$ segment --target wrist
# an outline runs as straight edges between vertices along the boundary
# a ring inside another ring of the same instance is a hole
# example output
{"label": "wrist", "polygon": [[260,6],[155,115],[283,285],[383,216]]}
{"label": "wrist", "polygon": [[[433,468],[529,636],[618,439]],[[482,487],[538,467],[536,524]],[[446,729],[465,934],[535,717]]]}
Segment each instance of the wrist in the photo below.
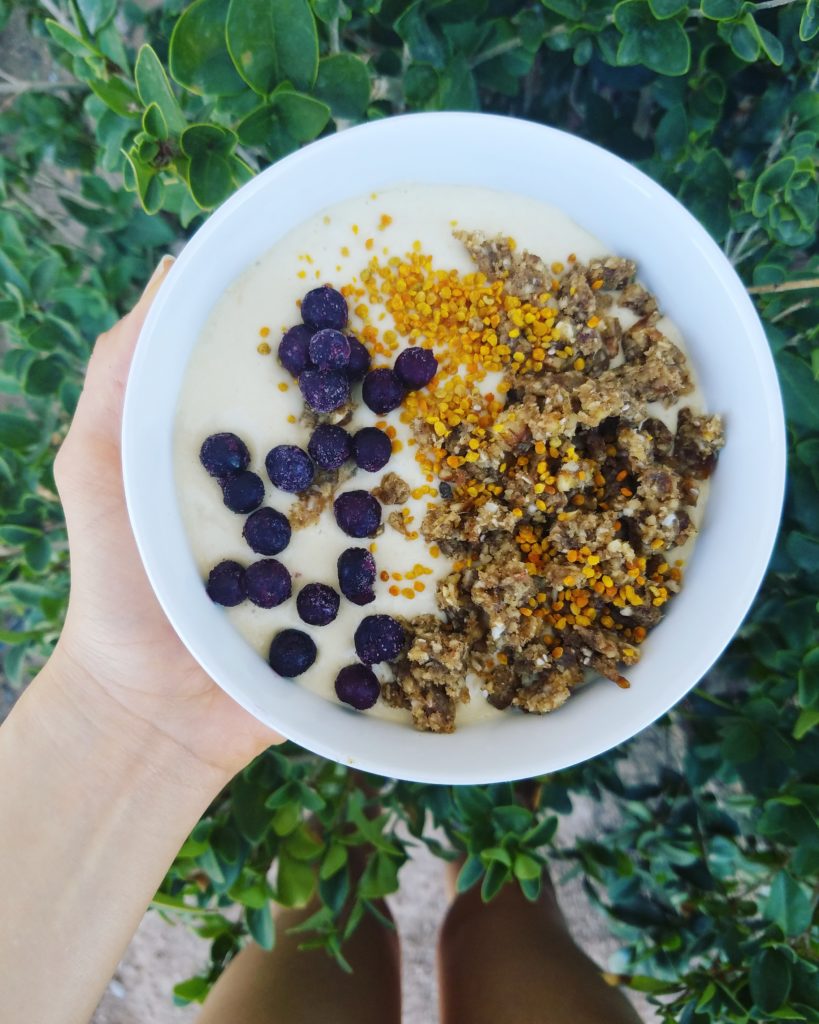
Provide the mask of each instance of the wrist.
{"label": "wrist", "polygon": [[118,702],[105,686],[59,643],[49,660],[21,699],[22,709],[32,719],[36,732],[51,749],[53,756],[64,764],[66,770],[87,770],[90,761],[108,775],[130,775],[135,782],[143,778],[170,791],[182,791],[200,800],[205,793],[207,803],[230,781],[231,773],[221,766],[206,762],[168,735]]}

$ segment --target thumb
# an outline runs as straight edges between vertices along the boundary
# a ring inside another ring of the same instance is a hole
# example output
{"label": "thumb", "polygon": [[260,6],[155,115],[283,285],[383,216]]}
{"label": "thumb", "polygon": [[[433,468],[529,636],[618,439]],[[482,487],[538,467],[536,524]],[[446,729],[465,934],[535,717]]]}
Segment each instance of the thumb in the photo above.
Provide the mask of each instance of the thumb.
{"label": "thumb", "polygon": [[163,256],[134,308],[109,330],[97,339],[89,364],[82,392],[70,433],[94,434],[98,439],[114,441],[118,446],[125,389],[131,362],[139,335],[152,303],[174,261],[171,256]]}

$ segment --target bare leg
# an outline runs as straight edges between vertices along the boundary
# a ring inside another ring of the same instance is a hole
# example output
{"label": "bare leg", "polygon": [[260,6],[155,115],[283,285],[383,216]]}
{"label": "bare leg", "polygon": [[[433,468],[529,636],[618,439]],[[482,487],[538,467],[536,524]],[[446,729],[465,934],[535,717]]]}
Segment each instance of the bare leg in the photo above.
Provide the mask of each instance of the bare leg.
{"label": "bare leg", "polygon": [[[297,911],[283,911],[277,918],[277,943],[274,951],[266,952],[254,945],[248,946],[233,960],[215,986],[196,1024],[366,1024],[400,1024],[400,962],[398,937],[369,915],[364,918],[344,951],[353,969],[353,975],[345,974],[324,951],[300,951],[297,947],[303,936],[287,936],[286,930],[316,911],[316,905]],[[390,915],[385,905],[378,905],[381,912]]]}
{"label": "bare leg", "polygon": [[482,903],[477,889],[456,897],[444,922],[439,948],[442,1024],[640,1024],[640,1019],[621,992],[606,985],[592,961],[574,944],[549,885],[537,903],[528,903],[516,887],[508,886],[488,906]]}

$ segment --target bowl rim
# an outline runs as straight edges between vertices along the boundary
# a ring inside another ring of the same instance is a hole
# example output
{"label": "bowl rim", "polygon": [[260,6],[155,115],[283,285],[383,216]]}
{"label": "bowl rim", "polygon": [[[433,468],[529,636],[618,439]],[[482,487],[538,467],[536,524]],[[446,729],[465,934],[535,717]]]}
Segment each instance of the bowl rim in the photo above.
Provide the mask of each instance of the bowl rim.
{"label": "bowl rim", "polygon": [[[693,651],[688,685],[647,710],[639,704],[632,706],[627,728],[614,729],[602,744],[581,736],[571,760],[552,765],[546,751],[541,762],[499,767],[490,762],[465,768],[456,756],[449,758],[446,771],[428,769],[422,753],[411,768],[385,765],[382,758],[372,758],[365,743],[359,745],[354,756],[325,729],[319,737],[298,721],[288,720],[288,705],[281,705],[281,723],[271,725],[299,745],[321,756],[371,772],[416,782],[446,784],[485,784],[528,777],[577,764],[610,750],[641,732],[686,696],[721,655],[739,629],[763,580],[778,532],[785,486],[786,442],[784,414],[774,361],[753,303],[733,266],[705,229],[681,203],[638,168],[600,146],[550,126],[495,114],[433,112],[401,115],[359,125],[311,143],[271,165],[241,187],[217,209],[193,235],[163,281],[142,328],[128,378],[122,420],[122,470],[129,519],[148,579],[169,621],[195,659],[228,694],[255,717],[260,717],[255,703],[220,670],[211,650],[204,649],[195,627],[175,604],[167,569],[157,559],[134,456],[140,446],[140,413],[148,392],[150,339],[156,332],[176,282],[186,267],[240,209],[283,177],[295,176],[305,162],[331,158],[334,150],[348,146],[353,138],[360,144],[394,144],[409,121],[415,126],[448,123],[452,132],[531,131],[560,137],[560,143],[605,167],[611,167],[622,182],[640,190],[649,202],[657,202],[662,211],[671,210],[686,223],[688,238],[706,258],[746,330],[766,400],[765,412],[774,438],[768,456],[768,487],[755,513],[760,542],[748,555],[739,587],[743,595],[732,618],[723,622],[718,641],[707,652]],[[413,732],[413,749],[421,752],[434,742],[453,744],[458,734],[443,736]],[[350,735],[363,735],[357,723],[377,723],[376,728],[397,729],[395,723],[358,715],[350,719]],[[310,693],[335,713],[346,710]],[[487,726],[475,724],[464,729],[474,736]],[[318,200],[314,212],[331,201]]]}

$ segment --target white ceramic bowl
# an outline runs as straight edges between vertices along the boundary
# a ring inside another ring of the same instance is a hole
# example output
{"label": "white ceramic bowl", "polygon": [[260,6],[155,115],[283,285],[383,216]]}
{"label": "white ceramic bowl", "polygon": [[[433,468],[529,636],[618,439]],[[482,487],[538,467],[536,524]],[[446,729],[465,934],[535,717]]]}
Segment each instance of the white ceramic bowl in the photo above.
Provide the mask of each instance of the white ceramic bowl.
{"label": "white ceramic bowl", "polygon": [[[683,697],[713,664],[743,620],[762,578],[777,531],[784,486],[785,440],[782,408],[774,366],[763,330],[744,287],[721,251],[695,219],[665,191],[635,168],[600,148],[560,131],[523,121],[487,115],[444,113],[394,118],[351,129],[311,145],[279,162],[239,190],[191,239],[163,284],[143,328],[128,383],[123,426],[123,466],[129,514],[145,568],[166,614],[186,646],[216,682],[252,714],[297,743],[323,756],[390,777],[437,783],[470,784],[513,779],[556,770],[586,760],[635,735]],[[229,283],[290,230],[327,205],[406,182],[474,185],[517,193],[556,204],[615,252],[637,259],[640,275],[685,336],[709,409],[724,414],[728,439],[712,484],[705,520],[681,593],[645,647],[642,662],[630,672],[629,691],[601,681],[580,689],[560,711],[543,717],[509,714],[446,736],[428,734],[352,712],[274,674],[207,598],[189,549],[175,494],[171,443],[177,397],[189,357],[211,307]]]}

